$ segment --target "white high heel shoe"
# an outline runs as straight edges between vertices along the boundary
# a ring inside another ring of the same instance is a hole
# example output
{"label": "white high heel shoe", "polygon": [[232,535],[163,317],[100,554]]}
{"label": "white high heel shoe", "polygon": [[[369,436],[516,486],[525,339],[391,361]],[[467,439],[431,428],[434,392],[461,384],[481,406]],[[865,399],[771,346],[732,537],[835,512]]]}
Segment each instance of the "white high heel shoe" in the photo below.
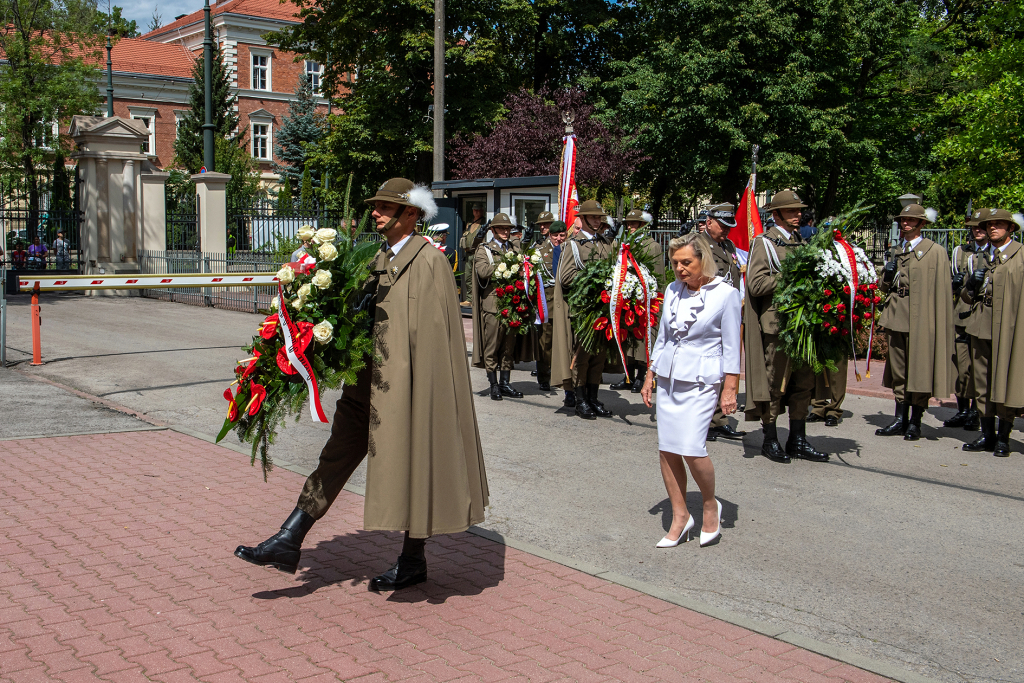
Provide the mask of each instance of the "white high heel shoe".
{"label": "white high heel shoe", "polygon": [[707,533],[702,530],[700,533],[699,547],[704,547],[716,544],[721,540],[721,528],[722,506],[721,502],[716,500],[718,511],[718,519],[719,525],[717,530],[711,533]]}
{"label": "white high heel shoe", "polygon": [[675,547],[681,543],[684,543],[688,541],[690,532],[694,525],[694,519],[691,514],[682,532],[677,539],[673,540],[667,535],[657,543],[656,548],[668,548]]}

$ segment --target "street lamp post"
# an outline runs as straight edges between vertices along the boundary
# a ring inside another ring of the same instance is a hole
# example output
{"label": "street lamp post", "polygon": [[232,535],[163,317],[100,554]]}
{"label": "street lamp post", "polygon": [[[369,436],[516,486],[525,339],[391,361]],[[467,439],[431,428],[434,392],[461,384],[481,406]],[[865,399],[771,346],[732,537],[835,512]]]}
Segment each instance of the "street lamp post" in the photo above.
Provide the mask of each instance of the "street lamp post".
{"label": "street lamp post", "polygon": [[204,160],[204,166],[208,172],[214,172],[215,153],[214,148],[214,133],[212,95],[212,70],[213,48],[211,25],[211,11],[209,0],[205,0],[204,13],[205,31],[203,45],[204,71],[204,96],[205,122],[203,126]]}
{"label": "street lamp post", "polygon": [[[433,139],[433,179],[435,183],[445,179],[444,163],[445,141],[445,0],[434,0],[435,13],[434,30],[434,84]],[[440,196],[441,190],[435,190],[435,196]]]}
{"label": "street lamp post", "polygon": [[106,46],[107,58],[107,117],[114,117],[113,98],[112,67],[111,53],[112,47],[110,32],[108,31]]}

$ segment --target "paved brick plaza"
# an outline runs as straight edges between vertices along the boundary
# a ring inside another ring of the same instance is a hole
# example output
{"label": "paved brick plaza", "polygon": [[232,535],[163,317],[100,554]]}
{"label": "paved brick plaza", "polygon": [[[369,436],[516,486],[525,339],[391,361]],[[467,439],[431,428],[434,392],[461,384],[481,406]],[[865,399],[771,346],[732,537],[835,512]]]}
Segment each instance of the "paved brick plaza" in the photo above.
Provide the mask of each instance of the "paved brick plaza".
{"label": "paved brick plaza", "polygon": [[298,681],[649,680],[686,681],[884,681],[878,676],[467,533],[434,539],[427,546],[432,581],[392,595],[367,592],[367,580],[389,566],[400,548],[400,535],[361,531],[362,497],[346,492],[307,538],[301,568],[295,577],[242,562],[231,555],[238,543],[256,543],[270,534],[291,510],[303,478],[286,470],[274,470],[267,485],[242,455],[172,431],[153,431],[1,441],[0,522],[5,540],[0,577],[0,680],[9,681]]}

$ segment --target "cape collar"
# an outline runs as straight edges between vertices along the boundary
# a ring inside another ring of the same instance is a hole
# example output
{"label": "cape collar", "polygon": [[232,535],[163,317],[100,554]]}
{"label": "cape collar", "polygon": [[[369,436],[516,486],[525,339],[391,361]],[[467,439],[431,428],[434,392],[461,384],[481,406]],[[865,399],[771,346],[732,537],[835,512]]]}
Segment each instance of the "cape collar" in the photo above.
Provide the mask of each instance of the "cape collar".
{"label": "cape collar", "polygon": [[[405,271],[419,252],[428,244],[426,240],[420,239],[412,239],[403,246],[393,260],[388,264],[386,255],[383,256],[385,272],[383,277],[387,285],[393,285]],[[412,235],[420,235],[417,231]]]}

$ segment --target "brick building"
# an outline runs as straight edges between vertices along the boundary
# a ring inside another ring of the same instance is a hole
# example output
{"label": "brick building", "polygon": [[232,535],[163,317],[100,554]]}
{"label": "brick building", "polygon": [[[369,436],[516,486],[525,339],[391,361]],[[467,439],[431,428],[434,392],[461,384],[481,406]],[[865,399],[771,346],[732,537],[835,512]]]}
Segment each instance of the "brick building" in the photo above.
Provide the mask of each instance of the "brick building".
{"label": "brick building", "polygon": [[[257,159],[265,182],[272,183],[278,180],[271,167],[275,131],[282,125],[302,72],[310,75],[320,108],[326,112],[327,102],[319,93],[322,65],[266,44],[260,34],[298,23],[294,5],[281,3],[277,0],[230,0],[211,5],[211,22],[215,39],[220,45],[238,97],[237,108],[241,125],[247,129],[246,144],[250,153]],[[200,9],[138,38],[120,39],[112,50],[112,60],[115,115],[143,121],[150,131],[150,140],[143,148],[161,169],[171,163],[178,121],[188,108],[188,89],[192,81],[191,72],[194,59],[201,57],[204,34],[204,12]]]}

